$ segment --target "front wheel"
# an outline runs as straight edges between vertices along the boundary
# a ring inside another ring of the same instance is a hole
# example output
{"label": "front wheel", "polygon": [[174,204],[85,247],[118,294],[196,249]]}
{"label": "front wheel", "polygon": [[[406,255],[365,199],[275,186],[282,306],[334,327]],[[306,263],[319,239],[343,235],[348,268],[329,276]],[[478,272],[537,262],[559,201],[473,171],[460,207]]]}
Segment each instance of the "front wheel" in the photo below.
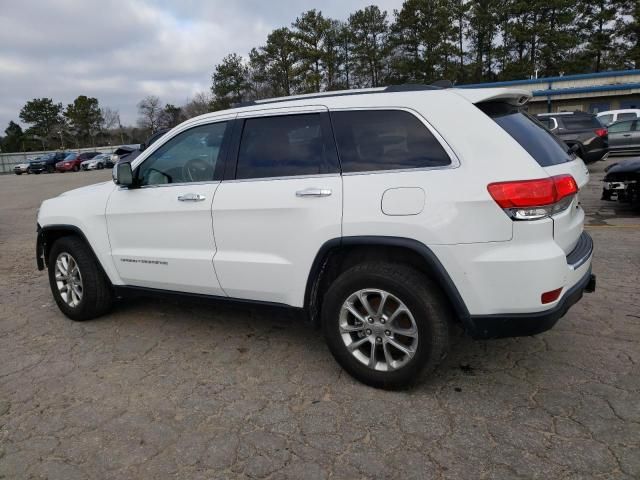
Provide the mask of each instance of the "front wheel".
{"label": "front wheel", "polygon": [[102,168],[103,170],[104,166],[102,163],[98,163],[97,165],[97,169],[101,170]]}
{"label": "front wheel", "polygon": [[86,243],[77,237],[69,236],[58,239],[52,246],[49,255],[48,274],[51,291],[60,310],[70,319],[79,321],[88,320],[103,315],[109,311],[113,302],[113,292],[109,281],[100,268],[95,258]]}
{"label": "front wheel", "polygon": [[377,263],[364,263],[345,271],[330,287],[325,295],[322,307],[322,321],[323,331],[330,350],[340,365],[350,374],[363,383],[380,388],[394,389],[406,387],[418,380],[424,372],[433,370],[447,354],[449,346],[449,324],[451,316],[448,305],[439,288],[425,276],[411,267],[399,264]]}

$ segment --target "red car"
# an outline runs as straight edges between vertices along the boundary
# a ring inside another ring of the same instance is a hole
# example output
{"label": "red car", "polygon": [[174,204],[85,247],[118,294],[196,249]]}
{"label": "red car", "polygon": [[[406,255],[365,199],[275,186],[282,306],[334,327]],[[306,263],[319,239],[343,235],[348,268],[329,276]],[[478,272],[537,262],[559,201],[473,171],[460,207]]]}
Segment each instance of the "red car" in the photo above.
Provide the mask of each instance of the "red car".
{"label": "red car", "polygon": [[75,171],[80,171],[80,164],[84,161],[92,158],[99,154],[99,152],[84,152],[82,153],[71,153],[65,157],[62,161],[56,163],[56,170],[60,172]]}

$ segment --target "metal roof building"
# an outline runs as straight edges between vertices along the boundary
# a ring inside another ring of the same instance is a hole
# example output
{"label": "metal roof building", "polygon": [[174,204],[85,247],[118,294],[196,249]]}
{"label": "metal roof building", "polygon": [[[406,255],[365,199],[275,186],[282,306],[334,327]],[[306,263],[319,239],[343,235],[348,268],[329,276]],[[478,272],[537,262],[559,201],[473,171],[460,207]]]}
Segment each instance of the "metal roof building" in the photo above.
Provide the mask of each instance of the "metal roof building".
{"label": "metal roof building", "polygon": [[581,110],[595,113],[608,110],[628,108],[640,108],[640,69],[633,70],[611,71],[587,74],[581,74],[523,80],[505,81],[466,85],[459,85],[458,88],[499,87],[516,87],[528,90],[534,95],[529,104],[529,112],[534,113]]}

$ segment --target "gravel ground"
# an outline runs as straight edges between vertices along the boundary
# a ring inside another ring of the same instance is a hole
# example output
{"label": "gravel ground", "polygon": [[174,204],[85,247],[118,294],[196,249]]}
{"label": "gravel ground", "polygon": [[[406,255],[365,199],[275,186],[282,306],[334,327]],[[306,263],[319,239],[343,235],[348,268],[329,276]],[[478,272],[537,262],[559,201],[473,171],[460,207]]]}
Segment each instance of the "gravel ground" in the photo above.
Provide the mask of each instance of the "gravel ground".
{"label": "gravel ground", "polygon": [[449,356],[437,373],[408,392],[387,392],[365,387],[344,374],[331,357],[319,333],[285,311],[190,300],[137,299],[120,304],[112,314],[95,321],[77,324],[64,318],[52,301],[46,276],[35,268],[35,214],[40,201],[71,188],[108,179],[109,171],[0,178],[0,478],[96,479],[151,478],[451,478],[633,479],[640,476],[640,215],[613,203],[598,200],[604,162],[592,167],[592,182],[582,195],[596,249],[594,271],[598,276],[598,291],[584,297],[554,329],[536,337],[479,342],[459,334]]}

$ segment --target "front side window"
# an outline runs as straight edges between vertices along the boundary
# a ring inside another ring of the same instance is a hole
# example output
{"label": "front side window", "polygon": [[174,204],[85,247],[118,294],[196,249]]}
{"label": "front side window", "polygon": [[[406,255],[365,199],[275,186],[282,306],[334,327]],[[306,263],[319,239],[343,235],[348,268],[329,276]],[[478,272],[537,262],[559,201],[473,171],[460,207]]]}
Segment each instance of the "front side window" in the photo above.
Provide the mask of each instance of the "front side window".
{"label": "front side window", "polygon": [[450,165],[451,160],[442,146],[428,128],[409,112],[397,110],[361,110],[332,112],[331,116],[343,173],[435,167]]}
{"label": "front side window", "polygon": [[633,121],[622,121],[624,122],[619,122],[609,125],[608,130],[609,133],[618,133],[627,132],[631,131],[632,127]]}
{"label": "front side window", "polygon": [[243,130],[238,157],[236,179],[252,179],[335,173],[339,172],[335,148],[327,139],[329,134],[324,129],[321,114],[314,113],[246,119]]}
{"label": "front side window", "polygon": [[209,181],[213,180],[216,168],[221,163],[220,154],[228,122],[220,122],[195,127],[180,133],[168,141],[150,155],[139,167],[136,174],[140,185],[152,185]]}

